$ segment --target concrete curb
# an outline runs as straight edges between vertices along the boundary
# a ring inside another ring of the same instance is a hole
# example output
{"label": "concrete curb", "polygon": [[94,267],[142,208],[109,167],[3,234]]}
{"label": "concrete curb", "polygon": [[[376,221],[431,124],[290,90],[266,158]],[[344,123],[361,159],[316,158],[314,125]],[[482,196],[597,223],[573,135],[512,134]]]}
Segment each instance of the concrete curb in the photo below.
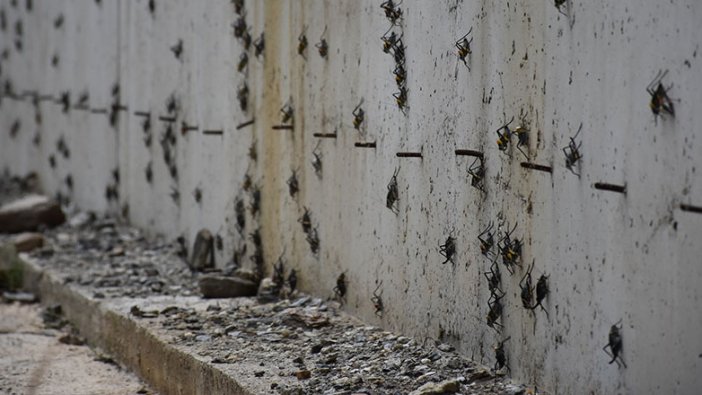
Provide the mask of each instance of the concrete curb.
{"label": "concrete curb", "polygon": [[21,256],[24,272],[25,287],[40,296],[43,303],[60,304],[66,317],[86,339],[89,344],[100,348],[112,355],[116,360],[133,371],[161,394],[216,394],[220,393],[249,395],[254,393],[241,386],[235,378],[221,371],[211,364],[204,362],[168,343],[127,315],[109,307],[104,303],[95,300],[68,285],[64,284],[50,273],[42,269],[25,256]]}

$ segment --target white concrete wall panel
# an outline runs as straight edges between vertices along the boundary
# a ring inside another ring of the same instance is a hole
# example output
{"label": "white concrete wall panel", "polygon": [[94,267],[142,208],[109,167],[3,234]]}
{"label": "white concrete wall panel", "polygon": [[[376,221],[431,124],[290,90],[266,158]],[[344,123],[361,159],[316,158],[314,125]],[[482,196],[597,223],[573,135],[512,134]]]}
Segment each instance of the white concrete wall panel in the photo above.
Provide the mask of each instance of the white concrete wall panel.
{"label": "white concrete wall panel", "polygon": [[[342,271],[349,280],[345,308],[376,324],[422,338],[440,339],[488,365],[494,363],[492,345],[511,335],[506,348],[513,377],[556,393],[694,393],[701,386],[702,313],[698,307],[702,280],[702,215],[680,210],[680,204],[702,205],[702,186],[696,173],[702,164],[702,146],[695,126],[700,124],[702,13],[701,2],[568,1],[560,14],[552,2],[428,1],[404,0],[402,21],[394,29],[406,45],[408,109],[405,115],[395,105],[394,57],[382,52],[381,36],[391,27],[377,1],[246,0],[244,17],[253,41],[265,32],[265,56],[258,58],[233,35],[234,4],[229,1],[155,0],[155,14],[149,12],[149,1],[34,0],[31,12],[24,1],[0,1],[7,24],[0,35],[1,78],[19,91],[56,95],[69,90],[74,105],[82,91],[90,92],[89,107],[110,109],[112,84],[119,83],[121,102],[127,107],[113,128],[107,115],[72,109],[64,114],[59,104],[3,97],[0,109],[0,166],[15,175],[36,171],[48,193],[61,193],[85,209],[123,213],[134,223],[154,232],[192,240],[199,229],[208,228],[223,239],[216,263],[221,268],[246,246],[243,264],[250,266],[255,248],[249,235],[260,228],[267,270],[282,255],[298,273],[303,290],[332,297],[335,279]],[[477,236],[491,221],[517,224],[515,236],[524,239],[522,265],[511,277],[502,265],[503,329],[501,335],[486,326],[489,292],[484,274],[491,263],[481,255]],[[514,146],[505,153],[498,150],[495,130],[511,118],[529,130],[528,154],[532,163],[553,167],[551,173],[522,168],[523,156]],[[551,292],[545,303],[549,318],[539,309],[535,315],[521,307],[519,280],[534,259],[534,280],[548,273]],[[669,70],[663,81],[675,102],[676,116],[653,117],[645,89],[659,70]],[[602,351],[611,325],[622,320],[626,368],[617,369]],[[454,155],[456,148],[483,151],[486,170],[485,194],[472,187],[468,169],[474,158]],[[562,149],[581,126],[582,158],[579,179],[566,169]],[[313,255],[298,220],[307,207],[320,238],[320,251]],[[454,42],[472,28],[471,53],[465,66],[457,57]],[[398,215],[385,207],[388,182],[397,169]],[[438,248],[450,234],[456,241],[455,263],[444,264]],[[294,107],[294,130],[279,129],[282,108],[289,99]],[[168,144],[166,104],[172,95],[180,105]],[[261,212],[252,213],[252,189],[244,190],[247,176],[261,192]],[[385,308],[382,318],[376,317],[370,298],[379,283]],[[107,202],[105,192],[119,168],[118,200]],[[354,129],[352,111],[360,101],[366,117],[360,131]],[[241,110],[236,93],[245,81],[250,90],[247,111]],[[596,189],[595,182],[626,185],[626,195]],[[237,230],[236,201],[246,203],[246,228]],[[291,198],[286,182],[295,169],[301,190]],[[16,50],[16,22],[22,21],[22,52]],[[299,35],[304,32],[309,42],[303,56],[298,54]],[[137,111],[150,113],[151,127],[147,134]],[[71,151],[67,159],[56,150],[61,136]],[[321,154],[321,176],[312,168],[313,152]],[[315,46],[324,37],[329,55],[321,58]],[[421,152],[423,158],[397,158],[397,152]],[[242,53],[248,53],[248,65],[240,72],[236,70]],[[355,142],[376,142],[375,149],[353,147]],[[171,49],[181,39],[183,44],[179,60]],[[9,136],[15,119],[22,123],[18,134]],[[335,133],[337,138],[315,138],[314,133]],[[53,26],[59,14],[65,18],[62,27]],[[70,191],[64,180],[70,173],[74,186]],[[183,122],[198,129],[181,133]],[[222,135],[202,133],[222,129]]]}

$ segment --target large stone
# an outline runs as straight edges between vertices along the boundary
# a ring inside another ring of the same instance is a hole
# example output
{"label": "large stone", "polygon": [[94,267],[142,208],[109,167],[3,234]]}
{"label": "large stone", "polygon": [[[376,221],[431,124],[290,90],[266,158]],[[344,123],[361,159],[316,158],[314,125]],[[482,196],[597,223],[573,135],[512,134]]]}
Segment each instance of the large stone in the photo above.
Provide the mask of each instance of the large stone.
{"label": "large stone", "polygon": [[199,282],[200,290],[204,298],[227,298],[253,296],[257,294],[258,284],[250,280],[237,277],[230,277],[212,274],[208,274],[200,278]]}
{"label": "large stone", "polygon": [[29,195],[0,207],[0,233],[14,233],[26,231],[34,231],[41,225],[52,227],[57,226],[65,222],[66,218],[59,204],[55,201],[44,196],[38,195]]}
{"label": "large stone", "polygon": [[214,238],[210,232],[206,229],[203,229],[198,232],[194,242],[192,256],[188,263],[191,269],[201,271],[208,268],[213,268],[215,263],[214,260]]}
{"label": "large stone", "polygon": [[43,246],[44,242],[44,238],[42,234],[38,233],[29,232],[25,232],[18,235],[13,239],[13,243],[15,246],[17,252],[27,252]]}

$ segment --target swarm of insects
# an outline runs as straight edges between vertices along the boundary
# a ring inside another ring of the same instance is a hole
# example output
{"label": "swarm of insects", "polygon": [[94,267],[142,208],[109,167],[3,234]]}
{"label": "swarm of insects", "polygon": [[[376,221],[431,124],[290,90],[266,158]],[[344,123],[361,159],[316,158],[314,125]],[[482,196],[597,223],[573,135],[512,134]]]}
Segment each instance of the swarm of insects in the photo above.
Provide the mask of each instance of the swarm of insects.
{"label": "swarm of insects", "polygon": [[342,302],[346,294],[347,288],[345,273],[342,272],[337,278],[336,280],[336,284],[333,290],[337,299],[341,300]]}
{"label": "swarm of insects", "polygon": [[563,152],[565,156],[565,164],[566,168],[572,172],[576,176],[580,177],[580,173],[574,170],[578,162],[582,159],[582,155],[580,149],[582,143],[576,143],[575,139],[576,139],[580,132],[582,128],[582,123],[581,123],[578,130],[574,136],[570,138],[568,146],[562,148]]}
{"label": "swarm of insects", "polygon": [[240,108],[242,111],[246,112],[248,107],[248,102],[249,90],[248,86],[246,82],[241,83],[237,91],[237,98],[239,102]]}
{"label": "swarm of insects", "polygon": [[384,307],[381,293],[379,292],[381,285],[382,287],[382,282],[383,281],[379,282],[374,291],[372,296],[371,301],[373,304],[375,310],[375,314],[378,318],[382,318],[384,310]]}
{"label": "swarm of insects", "polygon": [[326,40],[324,36],[327,30],[327,29],[326,25],[325,28],[321,36],[320,35],[320,40],[315,46],[318,50],[319,53],[322,58],[326,58],[328,53],[328,45]]}
{"label": "swarm of insects", "polygon": [[257,58],[258,58],[263,55],[265,47],[265,41],[264,32],[262,32],[258,38],[253,42],[254,48],[254,53]]}
{"label": "swarm of insects", "polygon": [[512,337],[508,337],[503,340],[494,348],[495,354],[495,359],[496,361],[494,367],[494,371],[496,372],[500,370],[505,367],[509,370],[509,368],[506,363],[506,357],[504,347],[505,343]]}
{"label": "swarm of insects", "polygon": [[170,48],[171,51],[174,55],[177,60],[181,60],[181,58],[183,51],[183,40],[179,39],[177,43]]}
{"label": "swarm of insects", "polygon": [[298,37],[298,43],[297,50],[298,54],[305,58],[305,57],[304,53],[308,45],[308,41],[306,35],[307,26],[303,26],[303,30],[299,36]]}
{"label": "swarm of insects", "polygon": [[[621,330],[622,329],[621,320],[615,324],[611,326],[608,339],[608,344],[603,347],[603,349],[608,356],[612,358],[609,362],[609,364],[616,362],[619,368],[623,367],[621,366],[627,367],[622,357],[621,353],[623,348]],[[609,347],[609,351],[607,350]]]}
{"label": "swarm of insects", "polygon": [[453,258],[456,251],[455,240],[452,236],[448,236],[444,244],[440,245],[439,252],[446,260],[441,263],[444,264],[450,262],[454,264]]}
{"label": "swarm of insects", "polygon": [[492,232],[493,222],[490,222],[486,228],[478,235],[478,238],[480,245],[481,254],[488,257],[491,252],[492,248],[494,245],[494,236]]}
{"label": "swarm of insects", "polygon": [[399,194],[397,182],[397,176],[399,173],[399,168],[396,168],[392,176],[390,181],[387,186],[386,207],[392,211],[393,213],[398,214],[399,210],[397,203],[399,199]]}
{"label": "swarm of insects", "polygon": [[356,106],[352,112],[353,118],[353,126],[355,129],[360,131],[360,129],[364,121],[364,117],[365,115],[364,110],[360,107],[363,103],[363,99],[361,99],[361,100],[357,106]]}
{"label": "swarm of insects", "polygon": [[667,75],[668,70],[660,71],[658,73],[651,83],[647,86],[646,91],[651,97],[649,105],[655,117],[659,115],[663,116],[662,112],[666,113],[674,117],[675,115],[674,106],[673,102],[668,95],[668,91],[672,89],[672,85],[666,89],[662,83],[662,79]]}
{"label": "swarm of insects", "polygon": [[291,197],[295,196],[299,190],[299,188],[297,176],[297,171],[293,170],[291,175],[288,179],[286,183],[287,183],[289,189],[289,193]]}
{"label": "swarm of insects", "polygon": [[469,41],[468,38],[472,31],[472,26],[467,33],[462,37],[456,41],[455,45],[457,49],[457,53],[459,58],[470,71],[470,68],[467,63],[466,59],[468,55],[472,54],[472,51],[470,45],[473,39],[472,36]]}

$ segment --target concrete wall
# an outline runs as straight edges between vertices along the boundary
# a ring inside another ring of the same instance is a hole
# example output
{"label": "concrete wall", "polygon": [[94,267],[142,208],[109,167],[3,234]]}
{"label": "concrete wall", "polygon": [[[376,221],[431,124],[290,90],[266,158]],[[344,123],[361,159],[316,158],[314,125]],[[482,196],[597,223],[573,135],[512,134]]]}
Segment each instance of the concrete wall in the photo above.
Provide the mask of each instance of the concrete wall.
{"label": "concrete wall", "polygon": [[[702,386],[701,289],[702,215],[679,210],[680,203],[702,205],[702,185],[695,171],[702,165],[702,143],[694,127],[702,122],[697,106],[702,100],[702,64],[697,57],[702,36],[702,3],[692,0],[668,2],[610,1],[570,1],[560,14],[551,1],[404,1],[400,30],[407,48],[408,110],[405,116],[394,103],[393,57],[382,52],[381,37],[390,27],[377,1],[245,1],[246,20],[254,39],[265,30],[265,58],[257,59],[250,48],[248,68],[236,72],[243,44],[233,36],[234,6],[230,1],[155,0],[156,14],[150,15],[147,1],[34,0],[31,13],[24,2],[1,1],[7,24],[0,43],[10,56],[2,61],[2,81],[10,80],[15,91],[30,90],[56,95],[67,89],[74,101],[86,89],[92,108],[109,108],[113,83],[120,84],[120,101],[128,107],[113,128],[105,115],[76,110],[63,114],[59,104],[4,98],[0,109],[0,165],[15,175],[36,171],[48,192],[60,192],[85,209],[124,212],[134,224],[173,237],[184,233],[190,241],[202,226],[222,236],[223,246],[216,259],[221,267],[248,243],[246,265],[254,249],[248,235],[260,226],[268,268],[282,254],[298,274],[303,290],[331,297],[336,277],[344,271],[348,280],[347,308],[370,322],[415,336],[442,339],[488,365],[494,363],[493,345],[510,335],[506,348],[513,378],[559,393],[694,393]],[[514,236],[524,238],[523,265],[512,277],[503,269],[504,333],[497,334],[485,324],[489,292],[483,275],[490,263],[480,252],[477,236],[490,221],[517,224]],[[521,113],[530,132],[530,161],[553,167],[552,173],[524,169],[519,151],[499,152],[494,130]],[[521,308],[518,282],[533,259],[535,278],[548,273],[551,293],[544,304],[550,317]],[[676,116],[654,119],[645,88],[660,69],[670,70],[664,80],[676,107]],[[179,104],[174,144],[168,145],[177,167],[177,179],[170,176],[160,141],[168,124],[159,121],[172,94]],[[471,187],[467,170],[473,158],[453,155],[456,148],[483,151],[487,170],[485,195]],[[611,325],[622,320],[626,369],[617,369],[602,351]],[[247,211],[244,231],[236,229],[236,200],[251,204],[251,193],[243,189],[246,174],[261,191],[261,213]],[[580,179],[565,169],[562,149],[582,122]],[[307,206],[320,235],[320,253],[313,255],[297,220]],[[457,59],[454,42],[473,26],[469,69]],[[398,215],[384,207],[388,184],[396,168],[399,191]],[[273,130],[289,97],[294,105],[294,130]],[[442,264],[439,247],[451,234],[456,240],[455,264]],[[152,144],[147,148],[141,120],[133,111],[150,111]],[[236,90],[244,80],[250,88],[249,111],[240,110]],[[115,183],[111,170],[119,169],[119,200],[107,202],[104,188]],[[362,100],[366,115],[361,133],[353,128],[352,110]],[[385,315],[376,318],[370,297],[380,283]],[[626,195],[593,189],[595,181],[626,185]],[[321,59],[314,46],[327,26],[328,59]],[[297,169],[301,191],[290,198],[286,181]],[[297,54],[298,35],[306,28],[309,45],[303,57]],[[318,177],[311,164],[315,147],[322,157],[323,173]],[[22,52],[15,50],[15,22],[23,23]],[[62,135],[71,151],[70,158],[63,158],[55,147]],[[422,159],[396,157],[401,151],[421,151]],[[376,149],[354,148],[357,141],[376,141]],[[337,139],[317,139],[312,134],[337,131]],[[180,61],[169,49],[183,40]],[[180,122],[200,127],[183,136]],[[11,124],[20,119],[20,131],[11,139]],[[74,180],[72,193],[62,181],[69,173]],[[203,129],[223,129],[223,135],[204,135]],[[147,183],[144,170],[151,163],[153,182]],[[237,125],[254,117],[254,125],[237,130]],[[54,20],[62,13],[64,25],[55,29]],[[50,66],[54,52],[60,55],[58,67]],[[49,155],[57,156],[56,169],[49,167]],[[255,161],[248,155],[253,144],[258,154]],[[181,195],[176,203],[169,195],[174,189]],[[199,204],[194,197],[196,187],[203,193]]]}

